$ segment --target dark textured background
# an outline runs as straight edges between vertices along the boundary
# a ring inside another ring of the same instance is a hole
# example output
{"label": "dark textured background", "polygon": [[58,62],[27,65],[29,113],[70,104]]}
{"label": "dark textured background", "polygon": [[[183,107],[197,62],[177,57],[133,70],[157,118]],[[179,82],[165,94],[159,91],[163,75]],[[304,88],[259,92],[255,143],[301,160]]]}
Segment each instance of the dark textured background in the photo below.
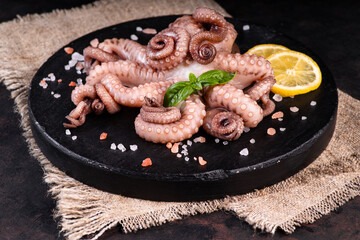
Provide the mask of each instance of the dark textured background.
{"label": "dark textured background", "polygon": [[[219,1],[220,5],[224,7],[232,16],[256,23],[268,25],[298,40],[306,45],[319,55],[332,72],[339,88],[360,100],[360,32],[360,2],[340,1],[336,3],[314,2],[274,1],[249,1],[241,4],[236,1]],[[20,118],[13,110],[14,103],[4,86],[0,84],[0,150],[1,154],[0,167],[0,239],[63,239],[51,214],[56,204],[47,194],[47,187],[42,178],[42,171],[36,160],[29,155],[26,144],[19,126]],[[330,214],[321,218],[312,224],[306,224],[299,228],[290,236],[278,231],[274,236],[253,230],[247,223],[240,221],[229,213],[221,212],[191,217],[135,233],[124,235],[119,228],[107,232],[101,239],[199,239],[346,239],[360,239],[360,198],[357,197]],[[8,0],[0,0],[0,22],[10,20],[17,15],[47,12],[57,8],[69,8],[90,2],[89,0],[60,0],[44,2],[39,0],[18,1]]]}

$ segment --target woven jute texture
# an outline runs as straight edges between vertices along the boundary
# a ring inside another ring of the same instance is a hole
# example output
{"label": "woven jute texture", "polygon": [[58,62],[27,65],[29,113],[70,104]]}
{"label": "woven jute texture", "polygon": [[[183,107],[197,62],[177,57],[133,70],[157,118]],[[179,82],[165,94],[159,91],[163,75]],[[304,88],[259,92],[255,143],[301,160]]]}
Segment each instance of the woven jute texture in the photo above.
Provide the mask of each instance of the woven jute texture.
{"label": "woven jute texture", "polygon": [[197,6],[211,7],[226,15],[222,8],[210,0],[194,0],[171,1],[159,0],[151,1],[133,0],[113,1],[107,0],[79,8],[63,11],[56,11],[40,15],[31,15],[0,24],[0,79],[10,92],[21,118],[21,126],[31,153],[39,162],[44,172],[44,180],[48,183],[51,195],[55,198],[57,203],[55,215],[64,234],[69,239],[78,239],[84,236],[91,236],[96,239],[109,229],[119,224],[126,233],[155,226],[191,215],[222,210],[230,211],[256,228],[273,233],[279,228],[290,234],[302,223],[312,222],[360,194],[360,166],[359,157],[360,102],[339,90],[339,103],[337,124],[334,135],[325,151],[308,167],[286,180],[267,188],[243,195],[216,200],[200,202],[155,202],[129,198],[100,191],[85,185],[66,175],[53,166],[41,152],[33,138],[29,123],[27,97],[29,84],[37,69],[56,51],[69,42],[85,34],[104,27],[129,20],[154,16],[174,14],[191,14]]}

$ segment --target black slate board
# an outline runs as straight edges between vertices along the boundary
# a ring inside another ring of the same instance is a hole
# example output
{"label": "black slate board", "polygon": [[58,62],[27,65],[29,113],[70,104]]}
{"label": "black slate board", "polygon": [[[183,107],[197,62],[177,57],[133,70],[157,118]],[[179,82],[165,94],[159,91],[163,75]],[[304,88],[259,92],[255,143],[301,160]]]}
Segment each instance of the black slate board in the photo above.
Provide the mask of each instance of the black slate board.
{"label": "black slate board", "polygon": [[[70,176],[87,184],[106,191],[144,199],[171,201],[204,200],[230,195],[244,193],[270,185],[289,177],[312,162],[323,150],[331,138],[335,127],[337,107],[337,89],[331,73],[321,60],[310,50],[298,42],[265,26],[253,24],[237,19],[228,19],[235,27],[239,34],[236,42],[242,53],[257,44],[266,43],[281,44],[293,50],[302,52],[312,57],[321,68],[323,79],[321,86],[315,91],[292,98],[286,98],[281,102],[276,104],[276,111],[284,111],[283,122],[266,117],[256,128],[242,135],[239,140],[224,145],[222,141],[215,143],[215,139],[201,130],[192,137],[206,136],[206,143],[195,143],[188,147],[190,160],[185,162],[184,157],[179,158],[168,150],[164,145],[147,142],[136,135],[133,122],[139,111],[137,108],[123,108],[121,112],[114,115],[104,114],[100,116],[89,115],[84,125],[71,131],[71,136],[66,135],[63,125],[64,118],[74,107],[70,99],[72,88],[67,85],[78,78],[86,79],[84,74],[77,74],[75,68],[68,70],[64,69],[71,57],[61,49],[48,59],[33,78],[29,92],[29,108],[32,130],[38,145],[51,162]],[[164,29],[179,16],[166,16],[133,21],[112,26],[86,35],[66,45],[81,53],[93,38],[97,38],[101,41],[107,38],[130,38],[131,34],[137,35],[140,43],[145,44],[152,36],[136,31],[136,27]],[[46,90],[39,86],[39,82],[53,72],[57,79],[62,78],[62,82],[48,82]],[[124,152],[110,149],[111,143],[124,144],[128,151]],[[145,168],[141,166],[142,161],[148,157],[152,158],[153,166]],[[208,163],[202,167],[193,157],[202,156]],[[278,131],[274,136],[267,135],[266,131],[271,126]],[[247,147],[249,151],[249,156],[241,156],[238,152]],[[99,135],[103,132],[108,132],[107,140],[99,141]],[[139,147],[137,151],[128,150],[130,144],[135,144]],[[289,111],[293,105],[301,109],[296,113]],[[249,25],[250,29],[243,32],[243,25]],[[310,101],[316,101],[316,106],[311,106]],[[257,142],[250,144],[252,138]],[[302,120],[302,116],[306,116],[307,120]],[[60,98],[53,97],[58,93]],[[279,128],[287,128],[281,132]],[[72,136],[77,136],[75,141]]]}

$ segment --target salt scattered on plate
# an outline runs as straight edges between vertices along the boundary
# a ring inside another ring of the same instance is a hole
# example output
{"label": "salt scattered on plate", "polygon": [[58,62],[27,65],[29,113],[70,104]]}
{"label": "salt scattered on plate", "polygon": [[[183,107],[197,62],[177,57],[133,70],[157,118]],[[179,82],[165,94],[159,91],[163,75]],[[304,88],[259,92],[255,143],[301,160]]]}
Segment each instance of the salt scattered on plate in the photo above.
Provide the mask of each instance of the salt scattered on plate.
{"label": "salt scattered on plate", "polygon": [[255,139],[253,137],[251,140],[250,138],[250,143],[253,144],[255,143]]}
{"label": "salt scattered on plate", "polygon": [[120,151],[125,152],[126,150],[125,146],[122,144],[118,144],[117,147]]}
{"label": "salt scattered on plate", "polygon": [[250,128],[248,127],[244,127],[243,131],[246,133],[250,131]]}
{"label": "salt scattered on plate", "polygon": [[224,145],[228,145],[228,141],[224,141],[223,144]]}
{"label": "salt scattered on plate", "polygon": [[286,128],[279,128],[279,130],[283,132],[284,130],[285,132]]}
{"label": "salt scattered on plate", "polygon": [[248,156],[249,152],[247,148],[242,149],[239,153],[240,155],[244,156]]}
{"label": "salt scattered on plate", "polygon": [[138,40],[138,37],[134,34],[133,34],[130,36],[131,40],[136,41]]}
{"label": "salt scattered on plate", "polygon": [[274,94],[273,99],[273,100],[277,102],[281,102],[283,100],[282,96],[278,94]]}
{"label": "salt scattered on plate", "polygon": [[290,111],[295,113],[296,112],[300,111],[299,110],[299,108],[295,106],[294,107],[290,107]]}
{"label": "salt scattered on plate", "polygon": [[301,119],[302,120],[306,120],[308,118],[306,116],[302,116]]}
{"label": "salt scattered on plate", "polygon": [[112,143],[110,147],[110,149],[115,150],[116,150],[116,144],[114,143]]}
{"label": "salt scattered on plate", "polygon": [[72,140],[76,140],[77,138],[77,136],[72,136]]}
{"label": "salt scattered on plate", "polygon": [[132,151],[136,151],[138,148],[138,146],[136,145],[130,145],[130,150]]}
{"label": "salt scattered on plate", "polygon": [[60,98],[61,96],[61,95],[57,93],[53,95],[55,99],[56,98]]}
{"label": "salt scattered on plate", "polygon": [[215,141],[215,143],[219,143],[220,141],[220,139],[216,138]]}
{"label": "salt scattered on plate", "polygon": [[66,135],[71,135],[71,131],[68,129],[66,129],[65,132]]}
{"label": "salt scattered on plate", "polygon": [[315,101],[311,101],[310,104],[312,106],[316,106],[317,102]]}
{"label": "salt scattered on plate", "polygon": [[139,32],[143,31],[142,27],[138,26],[137,28],[136,26],[136,31],[140,31]]}
{"label": "salt scattered on plate", "polygon": [[246,31],[250,29],[250,26],[248,25],[244,25],[243,28],[244,31]]}

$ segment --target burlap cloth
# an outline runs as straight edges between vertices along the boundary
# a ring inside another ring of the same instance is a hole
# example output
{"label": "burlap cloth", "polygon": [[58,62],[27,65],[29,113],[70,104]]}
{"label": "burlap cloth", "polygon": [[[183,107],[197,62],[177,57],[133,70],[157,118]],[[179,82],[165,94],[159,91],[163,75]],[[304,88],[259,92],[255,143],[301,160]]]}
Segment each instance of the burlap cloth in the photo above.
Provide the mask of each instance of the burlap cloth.
{"label": "burlap cloth", "polygon": [[85,185],[67,176],[52,165],[41,152],[33,138],[29,123],[27,97],[29,84],[37,69],[57,50],[72,40],[100,28],[129,20],[162,15],[190,13],[198,6],[207,6],[226,14],[222,8],[210,0],[153,1],[131,0],[121,1],[101,1],[79,8],[63,11],[55,11],[51,13],[23,17],[0,24],[0,79],[11,93],[21,118],[21,125],[31,153],[39,160],[44,172],[44,179],[50,187],[50,192],[57,202],[55,215],[64,234],[69,239],[77,239],[90,234],[95,240],[107,230],[119,224],[126,233],[155,226],[191,215],[222,210],[230,211],[256,228],[273,233],[279,228],[290,234],[302,223],[312,222],[360,194],[360,171],[359,156],[360,102],[339,90],[339,104],[337,124],[333,138],[325,151],[308,167],[292,177],[273,186],[247,194],[212,201],[183,203],[179,202],[155,202],[129,198],[100,191]]}

